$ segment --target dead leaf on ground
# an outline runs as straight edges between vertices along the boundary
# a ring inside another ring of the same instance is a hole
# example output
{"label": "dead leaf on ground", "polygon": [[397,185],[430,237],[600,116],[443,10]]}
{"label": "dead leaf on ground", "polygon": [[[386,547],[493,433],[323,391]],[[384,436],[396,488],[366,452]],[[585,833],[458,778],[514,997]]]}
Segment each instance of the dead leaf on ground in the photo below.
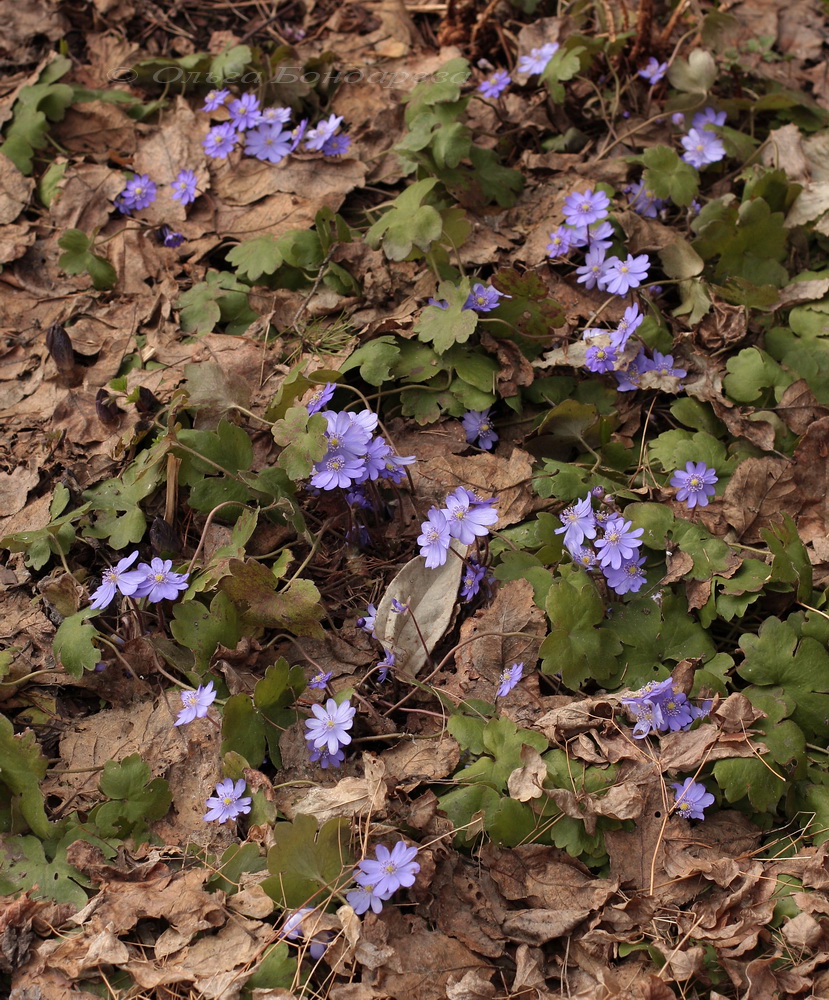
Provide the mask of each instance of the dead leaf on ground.
{"label": "dead leaf on ground", "polygon": [[798,514],[804,500],[799,495],[792,462],[783,458],[748,458],[739,464],[726,488],[723,500],[723,513],[742,541],[752,543],[762,540],[761,530],[779,522],[781,513]]}

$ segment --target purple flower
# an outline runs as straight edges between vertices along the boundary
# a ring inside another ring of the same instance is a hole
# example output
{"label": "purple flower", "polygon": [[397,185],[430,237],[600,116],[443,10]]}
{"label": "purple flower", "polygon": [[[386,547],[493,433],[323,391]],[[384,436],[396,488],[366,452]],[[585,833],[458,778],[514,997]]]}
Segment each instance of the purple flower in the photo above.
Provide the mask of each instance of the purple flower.
{"label": "purple flower", "polygon": [[398,841],[390,851],[382,844],[376,845],[376,859],[364,859],[359,862],[355,875],[355,881],[362,886],[372,886],[374,894],[381,897],[394,892],[401,887],[409,887],[414,883],[416,875],[420,870],[420,865],[414,860],[418,851],[416,846],[407,847],[404,841]]}
{"label": "purple flower", "polygon": [[198,718],[202,718],[207,715],[209,707],[216,698],[216,692],[213,687],[213,682],[211,681],[205,686],[200,686],[194,691],[190,690],[182,691],[180,695],[183,707],[180,711],[174,724],[176,726],[189,723]]}
{"label": "purple flower", "polygon": [[612,245],[612,239],[615,234],[612,224],[608,221],[604,220],[587,228],[587,239],[591,247],[599,247],[606,250]]}
{"label": "purple flower", "polygon": [[391,452],[391,448],[382,436],[377,436],[369,441],[366,449],[365,462],[365,469],[362,475],[357,481],[361,483],[367,480],[376,481],[386,470],[386,458]]}
{"label": "purple flower", "polygon": [[298,147],[306,132],[308,123],[308,119],[302,119],[292,133],[291,146],[291,153]]}
{"label": "purple flower", "polygon": [[685,114],[681,112],[672,113],[671,120],[674,125],[678,127],[684,127],[685,121]]}
{"label": "purple flower", "polygon": [[361,414],[355,414],[345,411],[340,412],[324,411],[323,415],[327,419],[328,427],[325,433],[331,452],[341,452],[354,459],[362,460],[365,456],[368,444],[377,421],[376,415],[366,411],[368,418]]}
{"label": "purple flower", "polygon": [[185,238],[183,234],[173,231],[168,225],[162,225],[160,231],[161,242],[166,246],[170,248],[177,248],[185,242]]}
{"label": "purple flower", "polygon": [[261,110],[258,115],[256,125],[267,124],[279,124],[284,125],[289,122],[291,115],[291,109],[287,107],[268,107]]}
{"label": "purple flower", "polygon": [[175,200],[179,201],[183,206],[193,202],[196,198],[197,177],[193,171],[188,169],[182,169],[171,184],[172,193],[171,197]]}
{"label": "purple flower", "polygon": [[202,110],[206,112],[210,112],[215,110],[222,105],[231,92],[226,89],[212,89],[207,95]]}
{"label": "purple flower", "polygon": [[258,98],[252,93],[246,93],[240,98],[232,101],[229,106],[233,129],[240,132],[254,127],[257,123],[260,111]]}
{"label": "purple flower", "polygon": [[586,350],[585,365],[588,370],[595,373],[604,373],[613,370],[617,360],[617,356],[614,350],[610,347],[591,346]]}
{"label": "purple flower", "polygon": [[348,733],[352,726],[356,709],[351,706],[350,702],[347,698],[339,705],[332,699],[328,699],[324,707],[318,704],[310,706],[315,718],[306,720],[306,739],[315,749],[326,748],[331,755],[335,754],[341,745],[348,745],[351,741],[351,737]]}
{"label": "purple flower", "polygon": [[610,202],[608,196],[603,192],[589,189],[583,193],[576,192],[569,195],[565,200],[563,207],[563,212],[565,219],[568,224],[577,228],[584,228],[607,217]]}
{"label": "purple flower", "polygon": [[339,749],[333,754],[329,753],[328,749],[324,747],[318,749],[313,747],[312,743],[308,741],[309,757],[311,763],[318,763],[323,770],[329,767],[340,768],[345,760],[345,754],[343,750]]}
{"label": "purple flower", "polygon": [[[303,907],[290,915],[283,926],[279,936],[292,940],[306,937],[303,926],[303,921],[311,914],[315,912],[311,907]],[[313,960],[318,961],[327,948],[330,931],[314,935],[312,926],[310,929],[313,936],[309,940],[308,949]]]}
{"label": "purple flower", "polygon": [[340,451],[329,451],[323,459],[314,465],[315,474],[310,481],[312,486],[325,490],[348,487],[361,476],[365,468],[365,460],[355,458],[348,453]]}
{"label": "purple flower", "polygon": [[468,443],[473,445],[476,441],[482,450],[490,450],[499,437],[493,428],[490,418],[490,407],[483,411],[469,411],[463,416],[462,421]]}
{"label": "purple flower", "polygon": [[390,650],[384,649],[385,657],[376,664],[380,669],[377,676],[378,683],[385,683],[390,668],[394,666],[395,662],[395,654]]}
{"label": "purple flower", "polygon": [[570,232],[572,231],[559,226],[556,230],[550,233],[550,241],[546,248],[546,252],[551,259],[557,259],[566,257],[570,249],[572,237]]}
{"label": "purple flower", "polygon": [[611,332],[610,337],[610,343],[614,350],[620,352],[624,351],[628,340],[631,335],[639,326],[643,322],[644,316],[640,313],[638,305],[634,304],[626,308],[623,318],[615,331]]}
{"label": "purple flower", "polygon": [[429,509],[426,521],[421,523],[421,533],[417,540],[420,549],[420,553],[425,559],[426,568],[435,568],[445,564],[450,541],[450,526],[443,511],[434,506]]}
{"label": "purple flower", "polygon": [[306,405],[308,414],[312,415],[320,411],[331,399],[337,386],[336,383],[328,383],[317,387],[313,392]]}
{"label": "purple flower", "polygon": [[627,521],[618,515],[607,520],[603,538],[595,540],[596,549],[602,549],[598,554],[599,563],[603,569],[607,567],[619,569],[624,561],[632,560],[639,554],[635,551],[641,544],[640,536],[644,533],[644,529],[640,528],[632,530],[632,522]]}
{"label": "purple flower", "polygon": [[319,690],[325,689],[326,685],[330,680],[332,675],[332,671],[325,672],[320,668],[311,678],[308,684],[309,688]]}
{"label": "purple flower", "polygon": [[326,156],[342,156],[346,154],[350,151],[352,141],[350,136],[341,133],[328,138],[322,146],[322,153]]}
{"label": "purple flower", "polygon": [[668,376],[683,377],[687,374],[686,370],[680,368],[674,367],[674,360],[672,355],[662,355],[659,351],[654,351],[652,360],[646,360],[646,364],[642,371],[653,371],[662,376]]}
{"label": "purple flower", "polygon": [[506,696],[518,683],[522,679],[524,662],[515,663],[510,667],[505,669],[500,673],[499,678],[500,683],[496,693],[496,698]]}
{"label": "purple flower", "polygon": [[219,159],[225,159],[235,146],[237,134],[231,123],[226,122],[210,129],[202,143],[205,153],[209,157]]}
{"label": "purple flower", "polygon": [[590,248],[585,256],[585,263],[575,271],[579,276],[576,282],[584,284],[587,289],[593,289],[601,282],[605,266],[605,248],[598,246]]}
{"label": "purple flower", "polygon": [[357,915],[362,915],[370,908],[375,913],[380,913],[383,907],[383,902],[388,900],[393,895],[392,891],[381,894],[375,893],[373,885],[362,885],[346,893],[346,900]]}
{"label": "purple flower", "polygon": [[129,571],[129,567],[133,564],[140,554],[137,549],[129,555],[121,559],[115,566],[103,571],[101,584],[91,596],[90,607],[97,610],[108,606],[118,591],[125,596],[132,596],[143,582],[146,575],[143,568],[139,567],[135,570]]}
{"label": "purple flower", "polygon": [[508,73],[504,70],[498,70],[490,77],[479,84],[477,89],[482,96],[491,99],[497,99],[510,85],[511,79]]}
{"label": "purple flower", "polygon": [[448,300],[438,300],[433,297],[429,297],[426,305],[431,306],[444,310],[448,309],[449,305]]}
{"label": "purple flower", "polygon": [[409,609],[408,605],[402,604],[397,598],[392,599],[391,606],[391,612],[397,614],[405,614]]}
{"label": "purple flower", "polygon": [[461,579],[461,588],[460,595],[464,602],[468,602],[480,591],[480,584],[486,574],[486,567],[473,560],[468,560]]}
{"label": "purple flower", "polygon": [[714,794],[708,792],[705,786],[701,783],[695,782],[692,778],[688,778],[682,783],[671,783],[676,793],[675,802],[675,807],[677,814],[687,819],[704,819],[704,809],[713,804],[715,800]]}
{"label": "purple flower", "polygon": [[600,287],[616,295],[624,295],[631,289],[636,288],[647,278],[647,274],[650,263],[648,255],[644,254],[633,257],[629,253],[624,261],[615,256],[607,259],[600,281]]}
{"label": "purple flower", "polygon": [[364,631],[371,635],[373,635],[375,625],[376,607],[370,603],[367,607],[368,615],[356,619],[356,625]]}
{"label": "purple flower", "polygon": [[631,734],[637,739],[644,738],[651,730],[660,731],[666,731],[668,727],[663,711],[663,701],[673,696],[673,681],[670,677],[660,682],[652,681],[642,687],[637,693],[630,697],[622,699],[622,704],[633,712],[637,722]]}
{"label": "purple flower", "polygon": [[643,217],[650,218],[656,218],[659,212],[665,205],[664,200],[657,198],[653,191],[645,188],[644,180],[640,179],[636,183],[625,186],[624,190],[628,197],[632,209]]}
{"label": "purple flower", "polygon": [[486,503],[482,504],[470,500],[469,492],[460,487],[447,496],[445,512],[447,513],[448,529],[451,536],[457,539],[463,544],[472,544],[476,537],[486,536],[489,532],[488,526],[496,523],[498,519],[498,513]]}
{"label": "purple flower", "polygon": [[529,55],[520,56],[516,69],[519,73],[531,75],[543,73],[550,60],[559,48],[559,44],[554,42],[544,44],[541,48],[532,48]]}
{"label": "purple flower", "polygon": [[708,125],[720,126],[724,125],[727,117],[724,111],[718,112],[713,108],[707,107],[702,111],[695,113],[692,119],[691,127],[700,131],[706,129]]}
{"label": "purple flower", "polygon": [[618,383],[618,391],[632,391],[640,387],[642,374],[649,369],[650,362],[642,349],[639,353],[629,364],[625,371],[619,371],[615,372]]}
{"label": "purple flower", "polygon": [[140,564],[138,568],[143,572],[143,580],[135,589],[134,596],[138,598],[146,597],[150,603],[156,603],[165,599],[173,600],[177,597],[178,593],[187,589],[189,574],[181,574],[172,572],[172,560],[163,560],[157,557],[151,560],[150,564]]}
{"label": "purple flower", "polygon": [[277,164],[281,162],[290,152],[291,140],[290,133],[283,131],[281,124],[264,124],[246,132],[244,154],[253,156],[259,160]]}
{"label": "purple flower", "polygon": [[564,543],[567,547],[584,545],[585,539],[594,539],[596,535],[596,520],[592,509],[590,496],[565,509],[559,516],[563,526],[555,530],[555,534],[564,534]]}
{"label": "purple flower", "polygon": [[343,116],[337,116],[332,114],[328,118],[319,122],[316,127],[309,129],[305,132],[305,149],[308,151],[318,151],[322,149],[324,145],[337,131],[343,120]]}
{"label": "purple flower", "polygon": [[129,180],[120,196],[120,203],[130,211],[143,209],[149,206],[156,199],[157,189],[156,185],[147,174],[138,174]]}
{"label": "purple flower", "polygon": [[619,568],[605,568],[604,574],[608,584],[619,596],[629,592],[637,593],[646,581],[645,573],[641,568],[645,561],[645,557],[643,556],[638,559],[634,558],[623,562]]}
{"label": "purple flower", "polygon": [[399,484],[405,477],[404,467],[415,462],[415,456],[401,456],[386,454],[384,464],[384,469],[379,478],[390,480],[393,484]]}
{"label": "purple flower", "polygon": [[234,783],[232,779],[228,778],[219,782],[216,787],[216,796],[208,798],[206,804],[209,811],[203,816],[204,821],[210,822],[216,820],[223,824],[230,819],[234,819],[239,815],[246,814],[251,811],[251,797],[243,797],[246,787],[245,781],[240,779]]}
{"label": "purple flower", "polygon": [[655,57],[650,57],[647,65],[638,71],[638,75],[645,79],[650,85],[655,85],[663,79],[668,68],[668,63],[664,62],[660,63]]}
{"label": "purple flower", "polygon": [[488,313],[498,306],[501,297],[511,298],[495,288],[491,286],[485,286],[480,283],[475,283],[463,307],[465,309],[470,309],[480,313]]}
{"label": "purple flower", "polygon": [[695,128],[691,128],[686,136],[682,137],[681,143],[686,152],[682,154],[682,159],[695,168],[700,169],[707,165],[717,162],[725,157],[725,147],[717,135],[707,130],[699,130]]}
{"label": "purple flower", "polygon": [[597,559],[595,553],[589,548],[576,545],[571,546],[564,542],[574,562],[587,570],[594,568],[597,564]]}
{"label": "purple flower", "polygon": [[686,502],[688,509],[692,509],[696,506],[708,506],[709,498],[716,493],[714,484],[719,480],[715,470],[706,466],[703,462],[696,463],[688,461],[685,467],[685,471],[676,470],[670,480],[671,485],[678,488],[677,500]]}

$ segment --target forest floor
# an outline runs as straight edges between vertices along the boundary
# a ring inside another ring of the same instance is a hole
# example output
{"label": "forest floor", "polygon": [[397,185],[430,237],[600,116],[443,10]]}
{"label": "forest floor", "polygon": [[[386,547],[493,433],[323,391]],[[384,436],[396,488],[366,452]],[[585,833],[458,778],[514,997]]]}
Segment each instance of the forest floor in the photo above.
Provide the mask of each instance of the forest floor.
{"label": "forest floor", "polygon": [[307,998],[339,1000],[625,1000],[829,998],[829,263],[829,10],[818,0],[684,0],[353,2],[4,0],[0,60],[0,849],[0,994],[17,1000]]}

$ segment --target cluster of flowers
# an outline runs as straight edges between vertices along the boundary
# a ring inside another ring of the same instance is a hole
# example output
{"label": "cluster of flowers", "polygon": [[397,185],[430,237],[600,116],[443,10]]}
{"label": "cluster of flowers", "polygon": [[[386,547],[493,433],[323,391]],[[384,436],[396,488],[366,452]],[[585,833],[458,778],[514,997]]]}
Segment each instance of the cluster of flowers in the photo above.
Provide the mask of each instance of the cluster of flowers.
{"label": "cluster of flowers", "polygon": [[[202,143],[205,152],[210,158],[225,159],[238,143],[244,143],[244,154],[275,164],[279,163],[302,143],[305,152],[321,152],[327,156],[339,156],[348,152],[351,142],[349,136],[338,133],[344,118],[332,114],[312,128],[308,128],[308,119],[302,119],[294,129],[285,128],[290,122],[292,111],[287,107],[260,107],[259,99],[251,92],[230,101],[227,107],[231,120],[212,127]],[[202,110],[211,113],[224,106],[231,93],[227,90],[213,90],[208,94]]]}
{"label": "cluster of flowers", "polygon": [[320,704],[312,704],[313,717],[305,721],[306,732],[305,737],[310,755],[310,761],[314,763],[318,762],[322,768],[341,766],[346,756],[341,747],[351,743],[351,737],[348,732],[352,727],[356,709],[351,706],[349,699],[345,699],[339,706],[334,699],[328,698],[324,707]]}
{"label": "cluster of flowers", "polygon": [[[521,74],[534,75],[543,73],[548,64],[559,48],[559,43],[552,42],[532,49],[529,54],[520,57],[516,66],[516,71]],[[512,83],[509,73],[504,70],[498,70],[478,85],[478,92],[484,97],[490,99],[498,99]]]}
{"label": "cluster of flowers", "polygon": [[384,904],[400,887],[409,887],[414,884],[416,876],[420,869],[419,863],[414,860],[418,852],[417,847],[406,845],[404,841],[398,841],[391,850],[383,845],[377,845],[374,859],[364,858],[358,864],[355,870],[355,881],[358,887],[346,894],[347,900],[357,915],[365,913],[370,908],[375,913],[380,913]]}
{"label": "cluster of flowers", "polygon": [[[622,704],[631,711],[636,721],[632,734],[637,739],[642,739],[652,732],[676,732],[688,728],[696,719],[706,717],[710,711],[711,703],[707,701],[701,708],[689,703],[686,695],[675,687],[671,677],[660,682],[650,681],[631,697],[622,699]],[[683,783],[671,783],[675,793],[675,809],[682,818],[704,820],[704,810],[715,801],[714,795],[708,792],[704,784],[687,777]]]}
{"label": "cluster of flowers", "polygon": [[[619,595],[638,592],[646,581],[643,565],[646,557],[638,557],[638,550],[644,529],[633,529],[631,521],[624,520],[623,516],[609,509],[593,511],[592,498],[603,498],[604,490],[597,486],[586,497],[564,510],[559,516],[563,526],[555,530],[555,534],[564,534],[563,542],[574,562],[587,569],[600,568],[609,586]],[[595,549],[586,544],[589,540],[594,540]],[[602,537],[597,537],[600,528],[603,532]]]}
{"label": "cluster of flowers", "polygon": [[129,569],[138,557],[140,553],[136,550],[119,561],[115,566],[103,572],[101,584],[91,596],[90,607],[96,610],[103,609],[109,605],[117,593],[137,599],[146,597],[150,603],[156,603],[166,599],[174,600],[180,592],[187,589],[189,574],[180,574],[172,571],[172,561],[153,558],[150,563],[139,563],[134,570]]}
{"label": "cluster of flowers", "polygon": [[[681,139],[681,145],[685,151],[682,155],[682,159],[695,168],[699,169],[723,159],[727,153],[721,140],[710,126],[723,126],[726,120],[725,111],[718,112],[712,107],[707,107],[693,115],[691,126],[686,134]],[[685,123],[685,116],[679,112],[672,116],[673,124],[682,127]]]}
{"label": "cluster of flowers", "polygon": [[710,702],[699,708],[689,702],[686,695],[674,687],[674,680],[670,677],[660,682],[652,681],[645,685],[631,697],[622,699],[622,704],[631,711],[636,720],[632,735],[637,739],[642,739],[652,732],[676,732],[689,727],[696,719],[707,716],[710,709]]}
{"label": "cluster of flowers", "polygon": [[370,503],[358,487],[369,481],[387,480],[395,484],[400,483],[405,475],[404,467],[416,461],[414,456],[401,457],[393,454],[392,449],[383,437],[374,433],[378,423],[378,415],[367,409],[359,412],[321,410],[333,393],[335,384],[329,384],[316,392],[307,406],[310,414],[320,412],[329,425],[325,433],[329,449],[321,460],[316,463],[310,483],[311,487],[327,491],[337,488],[351,490],[345,497],[351,506],[369,507]]}
{"label": "cluster of flowers", "polygon": [[[445,564],[451,540],[455,538],[463,545],[473,544],[476,538],[487,536],[490,526],[497,522],[499,516],[492,506],[498,499],[480,500],[472,491],[460,486],[446,497],[445,508],[430,507],[426,520],[421,525],[421,534],[417,540],[420,547],[420,553],[425,559],[426,568],[432,569]],[[483,573],[476,583],[480,584]]]}

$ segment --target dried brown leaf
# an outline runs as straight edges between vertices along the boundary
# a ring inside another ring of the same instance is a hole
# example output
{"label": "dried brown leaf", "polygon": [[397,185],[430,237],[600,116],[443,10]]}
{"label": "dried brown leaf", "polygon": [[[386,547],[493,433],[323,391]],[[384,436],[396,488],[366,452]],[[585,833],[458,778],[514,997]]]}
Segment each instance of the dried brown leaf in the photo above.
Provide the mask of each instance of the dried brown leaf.
{"label": "dried brown leaf", "polygon": [[781,513],[798,514],[803,502],[794,474],[793,465],[788,459],[765,457],[746,459],[737,467],[725,491],[723,502],[723,512],[728,521],[734,528],[739,538],[749,543],[760,541],[762,537],[760,531],[779,521]]}

